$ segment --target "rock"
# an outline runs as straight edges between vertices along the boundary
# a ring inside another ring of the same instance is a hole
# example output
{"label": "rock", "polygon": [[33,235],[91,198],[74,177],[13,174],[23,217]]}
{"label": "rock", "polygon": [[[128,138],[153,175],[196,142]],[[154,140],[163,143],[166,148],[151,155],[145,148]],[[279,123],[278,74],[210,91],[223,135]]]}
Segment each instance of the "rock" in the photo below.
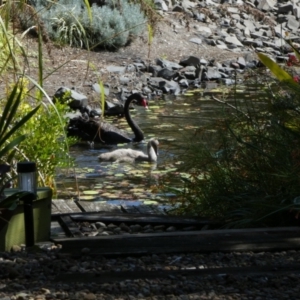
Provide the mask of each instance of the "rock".
{"label": "rock", "polygon": [[185,87],[183,88],[188,88],[189,87],[189,83],[187,79],[181,79],[179,82],[180,86]]}
{"label": "rock", "polygon": [[136,71],[136,68],[134,64],[130,64],[126,66],[125,69],[126,73],[132,73]]}
{"label": "rock", "polygon": [[189,41],[191,42],[199,45],[202,44],[202,40],[199,38],[191,38]]}
{"label": "rock", "polygon": [[244,45],[239,41],[235,35],[231,35],[226,37],[225,38],[226,43],[241,47]]}
{"label": "rock", "polygon": [[[94,83],[92,86],[92,88],[96,93],[100,95],[101,93],[101,89],[99,84],[98,83]],[[104,90],[104,94],[107,98],[109,95],[109,86],[105,85],[103,86]]]}
{"label": "rock", "polygon": [[206,22],[206,18],[207,18],[205,14],[196,12],[194,13],[194,17],[197,21],[205,23]]}
{"label": "rock", "polygon": [[99,222],[96,222],[95,224],[98,229],[101,228],[106,228],[107,227],[105,223],[101,222],[97,221]]}
{"label": "rock", "polygon": [[297,20],[299,20],[300,18],[300,7],[299,6],[295,6],[293,9],[293,13]]}
{"label": "rock", "polygon": [[126,85],[130,83],[132,80],[130,77],[126,76],[120,76],[119,80],[122,85]]}
{"label": "rock", "polygon": [[173,71],[166,68],[164,68],[158,72],[157,75],[159,77],[161,77],[168,80],[172,80],[174,76],[176,73]]}
{"label": "rock", "polygon": [[238,63],[240,68],[243,69],[246,67],[246,62],[244,58],[245,57],[238,57],[237,62]]}
{"label": "rock", "polygon": [[192,56],[187,57],[189,58],[180,61],[180,65],[185,66],[193,66],[195,67],[200,64],[200,59],[198,57]]}
{"label": "rock", "polygon": [[216,69],[212,67],[208,67],[206,71],[204,72],[205,78],[205,79],[209,80],[218,79],[222,77],[219,71]]}
{"label": "rock", "polygon": [[297,21],[297,20],[294,16],[290,15],[289,14],[287,24],[287,28],[288,28],[294,32],[297,32],[297,30],[299,27],[299,21]]}
{"label": "rock", "polygon": [[158,225],[154,226],[154,229],[155,231],[160,230],[164,230],[165,229],[165,225]]}
{"label": "rock", "polygon": [[256,30],[255,26],[253,22],[249,20],[244,20],[243,23],[245,26],[250,32],[251,33],[252,33]]}
{"label": "rock", "polygon": [[54,97],[54,103],[56,98],[58,100],[61,102],[64,102],[70,100],[72,100],[68,103],[70,108],[74,110],[83,108],[87,106],[88,104],[88,98],[84,95],[79,93],[74,90],[67,87],[61,87],[55,92]]}
{"label": "rock", "polygon": [[168,7],[164,1],[162,0],[154,0],[154,2],[156,9],[164,11],[168,11]]}
{"label": "rock", "polygon": [[107,66],[107,68],[108,72],[113,73],[121,74],[125,73],[126,69],[126,67],[125,67],[110,65],[111,66]]}
{"label": "rock", "polygon": [[28,299],[29,295],[29,294],[21,292],[22,293],[18,293],[16,296],[16,300],[24,300]]}
{"label": "rock", "polygon": [[90,249],[88,248],[82,248],[81,253],[84,254],[88,254],[90,251]]}
{"label": "rock", "polygon": [[128,227],[125,223],[121,223],[120,226],[121,230],[128,232],[130,232],[131,231],[129,225]]}
{"label": "rock", "polygon": [[172,80],[173,81],[170,81],[166,82],[162,89],[163,91],[167,93],[171,93],[175,95],[179,95],[181,90],[179,84],[176,82]]}
{"label": "rock", "polygon": [[95,300],[97,298],[95,294],[91,293],[86,293],[88,294],[85,294],[83,299],[86,300]]}
{"label": "rock", "polygon": [[176,231],[176,227],[174,226],[170,226],[167,228],[166,229],[167,232],[171,232]]}
{"label": "rock", "polygon": [[134,65],[136,69],[142,71],[146,71],[146,65],[143,63],[139,63],[135,62]]}
{"label": "rock", "polygon": [[175,4],[172,9],[173,12],[184,12],[184,8],[180,5]]}
{"label": "rock", "polygon": [[136,233],[137,232],[141,231],[142,228],[141,225],[137,224],[136,225],[132,225],[128,227],[132,230],[131,231]]}
{"label": "rock", "polygon": [[202,86],[207,90],[211,90],[216,88],[218,87],[218,83],[216,82],[210,81],[206,81],[208,82],[203,82]]}
{"label": "rock", "polygon": [[167,80],[163,78],[159,77],[151,77],[150,79],[149,77],[148,83],[151,86],[158,89],[162,89],[165,84],[166,84]]}
{"label": "rock", "polygon": [[163,68],[172,69],[177,70],[182,68],[182,66],[180,64],[166,60],[162,59],[157,59],[156,61],[157,65],[161,66]]}
{"label": "rock", "polygon": [[210,28],[207,26],[197,26],[195,29],[199,32],[204,33],[209,35],[213,33],[212,32],[211,28]]}
{"label": "rock", "polygon": [[17,252],[21,252],[22,251],[22,247],[21,247],[18,245],[14,245],[11,247],[11,251],[15,253]]}
{"label": "rock", "polygon": [[261,0],[258,2],[257,9],[265,11],[269,11],[275,8],[275,6],[276,2],[273,0]]}
{"label": "rock", "polygon": [[280,14],[285,14],[292,13],[293,11],[293,4],[291,2],[287,2],[289,3],[282,4],[278,6],[278,8],[277,13]]}

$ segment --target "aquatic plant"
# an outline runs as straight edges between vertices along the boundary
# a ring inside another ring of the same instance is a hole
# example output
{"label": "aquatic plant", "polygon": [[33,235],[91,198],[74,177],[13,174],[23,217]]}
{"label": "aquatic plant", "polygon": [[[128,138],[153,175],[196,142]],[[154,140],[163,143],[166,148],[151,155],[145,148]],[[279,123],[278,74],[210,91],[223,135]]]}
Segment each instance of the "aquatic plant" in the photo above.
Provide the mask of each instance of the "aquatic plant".
{"label": "aquatic plant", "polygon": [[[171,190],[177,194],[176,204],[179,200],[180,207],[175,209],[175,213],[188,214],[216,218],[222,221],[225,227],[285,226],[297,224],[297,220],[300,209],[300,124],[299,118],[300,108],[300,87],[297,81],[298,76],[289,69],[285,70],[266,56],[258,53],[260,59],[268,69],[250,71],[247,75],[244,88],[251,88],[252,93],[251,97],[242,97],[238,90],[242,88],[236,84],[229,98],[234,101],[229,103],[225,100],[216,99],[224,108],[223,118],[217,121],[212,128],[207,128],[197,131],[183,152],[185,164],[181,169],[189,175],[182,178],[182,185]],[[270,76],[269,68],[274,76]]]}

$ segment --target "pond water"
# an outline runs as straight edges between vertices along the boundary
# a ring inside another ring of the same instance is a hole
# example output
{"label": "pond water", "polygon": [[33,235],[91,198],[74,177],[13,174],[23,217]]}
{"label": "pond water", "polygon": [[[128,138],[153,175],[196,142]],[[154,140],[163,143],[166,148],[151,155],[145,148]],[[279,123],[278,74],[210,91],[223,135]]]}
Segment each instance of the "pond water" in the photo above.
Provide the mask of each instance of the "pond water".
{"label": "pond water", "polygon": [[[174,174],[174,182],[176,182],[176,169],[178,165],[184,163],[180,158],[180,154],[188,137],[193,136],[197,130],[219,118],[223,115],[224,105],[211,99],[212,92],[204,94],[196,93],[191,96],[185,96],[154,100],[149,101],[149,110],[139,108],[131,112],[132,116],[137,122],[145,134],[145,142],[141,143],[112,146],[95,145],[93,149],[86,144],[73,146],[70,153],[75,159],[76,167],[71,170],[58,170],[56,179],[58,191],[58,198],[77,199],[84,201],[100,201],[112,204],[138,205],[143,204],[159,204],[162,208],[166,203],[166,196],[171,197],[175,195],[161,195],[157,188],[161,182],[162,176],[167,173]],[[159,141],[159,154],[157,164],[140,163],[136,164],[103,162],[99,162],[97,157],[101,153],[122,147],[136,149],[146,152],[146,143],[151,137],[156,137]],[[127,125],[125,119],[105,118],[107,122],[112,122],[117,126],[126,130],[130,130]],[[222,95],[216,91],[215,96],[222,100]],[[244,98],[244,93],[240,100]]]}

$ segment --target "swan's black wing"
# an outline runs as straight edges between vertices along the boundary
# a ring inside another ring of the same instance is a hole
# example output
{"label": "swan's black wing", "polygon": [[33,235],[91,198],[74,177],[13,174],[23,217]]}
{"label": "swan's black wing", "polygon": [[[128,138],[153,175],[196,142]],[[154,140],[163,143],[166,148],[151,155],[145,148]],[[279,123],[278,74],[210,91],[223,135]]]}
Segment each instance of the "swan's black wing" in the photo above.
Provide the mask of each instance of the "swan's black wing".
{"label": "swan's black wing", "polygon": [[67,130],[69,136],[74,136],[80,139],[80,140],[92,142],[110,144],[127,143],[133,140],[123,131],[108,123],[102,122],[97,121],[99,120],[91,119],[87,120],[81,117],[77,117],[69,120],[69,124]]}

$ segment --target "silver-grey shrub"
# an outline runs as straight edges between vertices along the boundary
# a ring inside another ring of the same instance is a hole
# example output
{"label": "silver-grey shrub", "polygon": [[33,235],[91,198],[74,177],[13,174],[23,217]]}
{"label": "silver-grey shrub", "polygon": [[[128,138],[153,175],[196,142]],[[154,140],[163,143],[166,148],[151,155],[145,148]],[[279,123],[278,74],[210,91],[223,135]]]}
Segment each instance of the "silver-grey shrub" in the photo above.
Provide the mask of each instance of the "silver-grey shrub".
{"label": "silver-grey shrub", "polygon": [[128,30],[126,30],[124,19],[118,10],[109,8],[108,6],[98,7],[100,6],[92,5],[92,20],[89,18],[87,10],[84,11],[82,21],[84,28],[86,28],[86,36],[90,46],[95,47],[114,48],[118,48],[125,45],[127,42],[129,34]]}
{"label": "silver-grey shrub", "polygon": [[[139,5],[130,3],[126,0],[120,0],[116,1],[108,0],[104,6],[98,6],[93,4],[91,8],[92,16],[91,20],[89,16],[88,11],[82,0],[61,0],[55,3],[44,0],[31,0],[31,4],[35,7],[37,14],[43,23],[46,30],[50,38],[55,41],[62,44],[68,44],[75,47],[96,48],[102,48],[117,49],[127,44],[132,37],[137,35],[145,29],[146,18]],[[25,29],[33,25],[34,20],[21,15],[20,20]]]}

